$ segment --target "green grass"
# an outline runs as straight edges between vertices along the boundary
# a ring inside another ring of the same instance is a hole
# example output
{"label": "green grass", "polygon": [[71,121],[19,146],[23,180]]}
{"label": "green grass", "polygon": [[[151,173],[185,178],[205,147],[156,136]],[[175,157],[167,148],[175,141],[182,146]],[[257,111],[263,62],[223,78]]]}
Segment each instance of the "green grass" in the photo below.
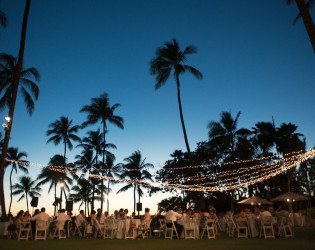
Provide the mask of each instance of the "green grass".
{"label": "green grass", "polygon": [[199,240],[171,240],[159,239],[121,240],[112,240],[72,238],[65,240],[30,241],[21,241],[0,239],[0,249],[7,250],[26,250],[30,249],[35,250],[89,250],[97,250],[104,249],[108,250],[123,249],[135,249],[139,250],[144,249],[152,250],[156,249],[160,250],[171,249],[187,249],[192,250],[196,249],[227,250],[245,250],[250,249],[261,250],[259,249],[268,250],[276,249],[279,250],[286,249],[284,250],[295,249],[302,250],[315,249],[315,236],[312,228],[295,228],[295,234],[293,238],[283,239],[285,238],[267,239],[256,238],[250,239],[244,239],[230,238],[224,233],[220,233],[216,239],[209,240],[205,239]]}

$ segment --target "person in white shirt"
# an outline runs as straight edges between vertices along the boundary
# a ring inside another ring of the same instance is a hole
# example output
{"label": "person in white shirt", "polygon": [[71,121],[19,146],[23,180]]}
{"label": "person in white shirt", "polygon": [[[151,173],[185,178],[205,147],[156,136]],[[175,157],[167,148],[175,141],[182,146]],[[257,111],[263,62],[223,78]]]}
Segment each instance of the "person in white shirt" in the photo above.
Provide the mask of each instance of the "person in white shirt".
{"label": "person in white shirt", "polygon": [[57,215],[56,221],[64,221],[71,220],[71,218],[66,214],[65,213],[65,209],[60,209],[58,212],[58,217]]}
{"label": "person in white shirt", "polygon": [[81,226],[84,222],[85,224],[85,219],[84,210],[80,210],[80,213],[81,214],[77,215],[75,220],[78,226]]}
{"label": "person in white shirt", "polygon": [[99,217],[99,222],[100,224],[104,224],[105,223],[105,219],[106,219],[104,214],[103,214],[101,209],[99,209],[101,208],[97,209],[97,217]]}
{"label": "person in white shirt", "polygon": [[[172,221],[174,224],[178,233],[179,238],[183,230],[183,226],[178,224],[176,221],[177,219],[181,219],[183,217],[182,214],[179,213],[174,211],[175,210],[170,209],[167,213],[166,211],[165,218],[165,220],[168,221]],[[172,226],[171,223],[166,223],[168,227],[170,227]]]}
{"label": "person in white shirt", "polygon": [[45,207],[41,208],[41,212],[40,213],[36,215],[31,218],[30,217],[30,221],[37,221],[35,220],[48,221],[49,223],[50,219],[50,216],[45,212],[45,208],[43,208]]}

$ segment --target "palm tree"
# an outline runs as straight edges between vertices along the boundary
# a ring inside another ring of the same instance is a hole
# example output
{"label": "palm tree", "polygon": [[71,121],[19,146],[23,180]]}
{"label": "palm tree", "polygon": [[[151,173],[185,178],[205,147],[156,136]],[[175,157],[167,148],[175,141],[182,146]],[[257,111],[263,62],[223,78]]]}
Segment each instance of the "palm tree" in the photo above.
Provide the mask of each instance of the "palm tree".
{"label": "palm tree", "polygon": [[59,145],[61,141],[63,142],[64,146],[64,162],[62,165],[66,165],[66,154],[67,146],[71,151],[73,147],[73,145],[71,141],[75,141],[79,142],[82,140],[74,133],[77,133],[80,127],[80,126],[76,125],[72,126],[72,120],[69,121],[68,117],[60,116],[60,120],[56,120],[55,122],[49,124],[49,128],[51,128],[46,133],[47,137],[53,135],[47,141],[47,143],[52,142],[56,145]]}
{"label": "palm tree", "polygon": [[[96,168],[95,159],[93,152],[91,149],[87,149],[83,151],[82,151],[80,155],[76,155],[75,158],[76,160],[75,165],[79,167],[79,169],[83,171],[84,175],[87,172],[91,173],[89,174],[94,174],[98,175],[99,174]],[[99,191],[96,187],[99,183],[99,180],[97,180],[93,178],[89,178],[90,185],[92,190],[91,191],[92,195],[91,202],[91,211],[95,210],[94,209],[95,194]]]}
{"label": "palm tree", "polygon": [[74,202],[75,203],[81,202],[79,208],[84,204],[85,210],[85,214],[90,214],[88,213],[90,212],[86,213],[88,210],[88,206],[90,199],[90,194],[91,186],[89,181],[83,178],[79,178],[77,182],[77,185],[72,186],[71,190],[75,192],[74,193],[70,193],[70,200],[71,198]]}
{"label": "palm tree", "polygon": [[221,116],[220,122],[213,121],[209,122],[208,126],[209,130],[209,138],[214,144],[218,145],[222,153],[227,156],[232,158],[234,157],[234,153],[241,138],[245,138],[250,135],[251,132],[247,129],[243,128],[237,129],[238,120],[241,113],[242,112],[238,112],[234,120],[230,112],[223,112],[219,115]]}
{"label": "palm tree", "polygon": [[188,141],[184,120],[183,115],[181,102],[180,91],[180,85],[179,76],[187,71],[194,75],[197,79],[202,79],[202,73],[193,67],[183,64],[187,60],[187,55],[197,53],[197,48],[191,45],[186,47],[184,51],[180,50],[179,46],[176,40],[172,38],[172,42],[166,42],[163,47],[159,47],[156,52],[156,57],[151,60],[150,65],[150,71],[151,75],[156,75],[156,80],[155,89],[158,90],[166,83],[172,72],[175,79],[177,87],[177,94],[180,116],[184,138],[188,154],[190,159],[191,165],[193,165],[193,162]]}
{"label": "palm tree", "polygon": [[[30,0],[26,0],[26,2],[23,19],[21,35],[19,52],[17,64],[15,69],[15,73],[12,82],[12,93],[11,100],[9,108],[9,115],[8,115],[11,119],[6,130],[2,151],[0,165],[0,203],[2,212],[2,216],[4,221],[6,220],[6,211],[4,191],[3,182],[4,176],[5,160],[7,156],[7,151],[9,144],[10,137],[12,125],[13,123],[14,113],[17,95],[21,74],[23,62],[25,44],[26,36],[26,32],[29,12],[30,6]],[[2,83],[2,78],[1,81]]]}
{"label": "palm tree", "polygon": [[286,0],[287,4],[289,5],[294,1],[296,4],[299,10],[299,14],[295,20],[294,19],[293,26],[297,20],[301,17],[302,17],[304,24],[304,25],[306,29],[311,43],[315,54],[315,26],[313,22],[312,18],[309,11],[309,8],[311,8],[315,2],[315,0],[308,0],[308,2],[306,4],[304,0]]}
{"label": "palm tree", "polygon": [[[108,178],[112,178],[115,176],[120,176],[116,174],[118,169],[120,168],[120,164],[114,165],[115,157],[114,155],[108,155],[105,160],[105,164],[104,162],[100,162],[103,167],[103,169],[108,170],[106,171],[106,175]],[[107,186],[107,188],[106,188],[102,186],[101,189],[106,191],[107,195],[107,211],[109,211],[109,192],[111,191],[110,186],[110,184],[114,184],[117,182],[110,180],[112,179],[108,179]],[[103,202],[103,196],[101,199],[102,199]],[[102,183],[103,185],[103,182]]]}
{"label": "palm tree", "polygon": [[[2,94],[0,101],[0,110],[3,110],[5,108],[9,108],[12,100],[13,92],[13,81],[15,72],[17,68],[17,58],[11,55],[0,53],[0,69],[1,73],[0,78],[1,76],[0,87],[0,94]],[[33,67],[26,69],[22,68],[20,78],[20,90],[22,95],[24,99],[24,102],[27,108],[29,115],[32,115],[34,108],[34,99],[37,100],[39,95],[39,89],[36,83],[29,79],[33,76],[37,82],[40,80],[40,76],[38,70]]]}
{"label": "palm tree", "polygon": [[58,185],[59,187],[62,182],[64,184],[64,188],[69,191],[70,189],[68,184],[72,184],[72,178],[70,178],[67,174],[67,173],[60,171],[55,171],[54,167],[63,165],[64,159],[65,158],[61,155],[57,155],[59,154],[53,156],[50,160],[48,164],[49,166],[45,168],[44,167],[39,175],[38,174],[37,180],[39,181],[37,185],[39,186],[43,185],[47,183],[50,183],[49,190],[48,188],[48,193],[50,193],[51,189],[54,188],[54,198],[56,201],[57,195],[57,187]]}
{"label": "palm tree", "polygon": [[18,202],[25,198],[26,199],[27,209],[28,210],[29,210],[28,203],[28,196],[30,196],[32,198],[36,196],[40,196],[40,193],[42,190],[39,186],[35,185],[35,181],[34,181],[29,177],[27,176],[23,176],[19,178],[19,183],[16,183],[13,187],[14,192],[13,193],[14,196],[19,195],[21,195],[18,200]]}
{"label": "palm tree", "polygon": [[[304,134],[296,133],[298,126],[295,125],[291,123],[285,124],[287,123],[282,123],[280,127],[276,129],[276,147],[278,152],[282,154],[284,158],[286,154],[306,149],[305,148],[305,143],[302,139],[303,135]],[[295,168],[291,168],[293,169],[287,170],[288,190],[290,193],[291,189],[291,180],[293,176]]]}
{"label": "palm tree", "polygon": [[18,152],[18,148],[10,147],[9,149],[8,147],[7,158],[8,159],[12,161],[7,165],[10,166],[10,165],[12,166],[10,174],[10,197],[9,214],[11,210],[12,200],[12,175],[14,170],[16,174],[17,173],[17,169],[19,169],[23,171],[23,172],[27,174],[28,173],[28,169],[26,167],[27,165],[18,162],[22,162],[26,163],[28,161],[23,161],[23,157],[27,157],[27,153],[23,152]]}
{"label": "palm tree", "polygon": [[[120,189],[117,193],[124,192],[128,190],[133,187],[134,193],[134,211],[135,213],[136,203],[136,192],[138,192],[139,197],[138,201],[140,202],[140,197],[141,197],[143,193],[141,189],[142,184],[136,181],[143,181],[148,180],[152,181],[152,176],[150,172],[148,172],[147,168],[154,168],[153,164],[149,163],[146,163],[146,158],[142,159],[141,153],[139,150],[132,153],[132,155],[124,159],[125,162],[126,160],[126,164],[120,164],[121,168],[125,168],[120,176],[121,178],[125,178],[127,177],[131,180],[133,180],[132,183],[128,184]],[[138,171],[133,171],[136,170]]]}
{"label": "palm tree", "polygon": [[[251,138],[253,145],[257,148],[259,148],[263,157],[265,157],[271,154],[270,151],[274,145],[275,143],[276,130],[274,125],[270,122],[257,122],[253,128],[253,133],[252,131],[253,137]],[[270,188],[269,182],[267,178],[266,183],[268,194],[268,198],[271,199]]]}
{"label": "palm tree", "polygon": [[[234,120],[233,116],[232,118],[231,112],[223,112],[219,115],[221,116],[220,122],[212,121],[208,124],[209,131],[208,136],[209,134],[210,143],[214,145],[221,152],[223,156],[223,160],[234,161],[237,155],[237,151],[243,151],[238,148],[247,148],[247,138],[251,132],[247,129],[243,128],[239,129],[237,128],[239,116],[240,116],[241,112],[238,112]],[[234,204],[233,191],[231,191],[231,208],[233,211]],[[242,144],[245,144],[245,147],[242,147]]]}
{"label": "palm tree", "polygon": [[[103,128],[103,162],[105,162],[106,150],[105,151],[106,145],[106,140],[105,136],[107,128],[107,122],[111,123],[118,127],[122,129],[124,128],[123,123],[124,121],[122,117],[115,115],[115,112],[117,108],[121,106],[120,104],[115,104],[111,107],[109,103],[109,98],[107,93],[103,93],[97,98],[93,98],[91,99],[92,101],[90,105],[86,105],[79,111],[87,113],[87,121],[82,124],[83,128],[84,127],[95,124],[100,121],[102,122]],[[101,204],[101,209],[103,209],[103,201]]]}

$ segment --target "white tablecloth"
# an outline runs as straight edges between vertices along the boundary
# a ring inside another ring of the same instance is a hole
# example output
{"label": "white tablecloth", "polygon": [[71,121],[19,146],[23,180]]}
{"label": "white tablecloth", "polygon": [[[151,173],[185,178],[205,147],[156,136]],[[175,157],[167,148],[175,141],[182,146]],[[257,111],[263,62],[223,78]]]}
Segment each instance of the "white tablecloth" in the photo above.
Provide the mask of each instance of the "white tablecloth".
{"label": "white tablecloth", "polygon": [[[123,239],[124,237],[125,231],[130,229],[130,219],[122,220],[118,220],[120,219],[116,220],[115,219],[115,224],[117,229],[116,232],[116,238],[119,239]],[[141,220],[139,219],[133,219],[131,220],[135,220],[136,224],[136,228],[137,227],[141,224]],[[126,229],[125,227],[126,224]]]}
{"label": "white tablecloth", "polygon": [[[181,220],[177,220],[177,222],[178,224],[183,226],[184,227],[182,232],[180,236],[180,238],[185,238],[185,219],[179,219]],[[192,220],[194,222],[195,224],[195,234],[196,238],[199,238],[199,221],[197,220]],[[190,220],[189,218],[190,222],[191,220],[191,218]]]}

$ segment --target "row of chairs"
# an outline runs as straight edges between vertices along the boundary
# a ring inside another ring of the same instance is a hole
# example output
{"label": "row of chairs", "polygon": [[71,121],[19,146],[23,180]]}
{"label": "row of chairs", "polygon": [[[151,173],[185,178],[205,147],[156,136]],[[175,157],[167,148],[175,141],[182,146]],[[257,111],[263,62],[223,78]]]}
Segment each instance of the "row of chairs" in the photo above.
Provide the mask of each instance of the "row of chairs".
{"label": "row of chairs", "polygon": [[[160,227],[160,232],[164,231],[165,239],[169,239],[173,240],[174,236],[178,239],[181,237],[179,236],[176,227],[173,221],[169,221],[164,219],[159,219]],[[199,226],[195,221],[191,220],[184,220],[183,224],[184,232],[184,238],[187,239],[194,239],[199,238],[198,236],[199,230]],[[216,222],[214,219],[207,219],[205,223],[204,227],[201,228],[201,233],[200,237],[202,238],[206,236],[209,239],[215,239],[217,231]]]}
{"label": "row of chairs", "polygon": [[[151,227],[150,229],[151,220],[145,220],[138,226],[140,227],[135,227],[135,225],[130,225],[130,224],[132,220],[129,221],[129,225],[127,220],[122,221],[124,224],[123,228],[124,238],[127,239],[134,239],[139,236],[139,233],[143,239],[151,236]],[[101,224],[96,220],[94,223],[94,228],[93,235],[96,239],[96,237],[100,237],[104,239],[113,239],[117,233],[118,229],[118,226],[115,220],[111,219],[106,219],[103,224]],[[75,235],[76,233],[81,237],[86,237],[88,234],[88,226],[85,222],[81,225],[79,225],[75,220]]]}
{"label": "row of chairs", "polygon": [[[33,239],[32,227],[30,221],[26,221],[24,222],[19,222],[16,227],[15,229],[11,230],[8,231],[8,239],[26,240]],[[49,224],[47,221],[43,221],[37,220],[36,223],[34,238],[36,240],[46,240],[47,238],[49,228]],[[57,222],[56,223],[55,228],[53,232],[53,238],[64,239],[66,239],[65,221],[59,221]],[[12,221],[10,221],[10,226],[14,225]]]}
{"label": "row of chairs", "polygon": [[[229,237],[233,237],[236,236],[239,238],[246,238],[250,236],[252,237],[252,233],[250,230],[249,224],[247,218],[239,218],[235,220],[234,219],[234,218],[229,217],[227,223],[227,230]],[[273,217],[263,217],[260,222],[259,235],[260,237],[264,237],[265,239],[270,238],[275,238],[274,220]],[[278,229],[277,235],[282,236],[286,238],[294,236],[293,235],[293,231],[290,224],[289,218],[285,217],[280,217],[280,223]]]}

